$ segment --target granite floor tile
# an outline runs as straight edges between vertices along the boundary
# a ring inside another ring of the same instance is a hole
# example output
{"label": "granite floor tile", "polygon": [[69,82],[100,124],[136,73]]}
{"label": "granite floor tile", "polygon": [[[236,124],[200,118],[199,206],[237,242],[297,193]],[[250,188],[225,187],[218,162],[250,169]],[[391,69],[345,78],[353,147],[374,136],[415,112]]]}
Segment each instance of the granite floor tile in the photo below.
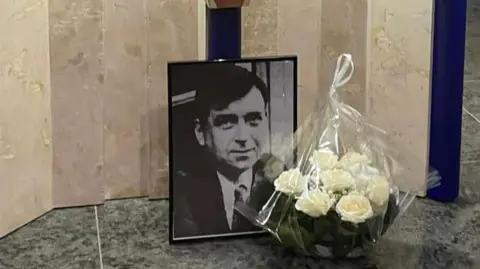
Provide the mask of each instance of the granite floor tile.
{"label": "granite floor tile", "polygon": [[465,60],[465,76],[464,76],[466,80],[473,80],[480,79],[480,0],[467,0],[467,9],[466,32],[466,37]]}
{"label": "granite floor tile", "polygon": [[462,118],[462,136],[461,157],[461,161],[466,163],[471,162],[475,162],[480,160],[480,123],[474,115],[468,111],[464,110]]}
{"label": "granite floor tile", "polygon": [[168,245],[168,201],[150,201],[139,199],[108,202],[101,211],[101,228],[104,268],[114,269],[157,268],[176,269],[180,268],[205,269],[249,269],[253,268],[272,269],[294,268],[301,269],[307,268],[330,269],[366,269],[383,268],[398,269],[421,268],[466,269],[480,268],[480,260],[477,254],[480,249],[480,237],[476,236],[480,232],[478,222],[480,215],[480,182],[478,178],[480,171],[480,163],[462,164],[462,186],[459,201],[449,204],[440,203],[427,199],[416,199],[406,213],[391,229],[368,258],[354,261],[332,261],[304,257],[286,252],[268,236],[258,238],[209,241],[174,245]]}
{"label": "granite floor tile", "polygon": [[94,207],[84,207],[82,208],[71,208],[52,211],[23,227],[11,234],[0,240],[0,269],[81,269],[100,268],[96,226],[95,223]]}
{"label": "granite floor tile", "polygon": [[464,79],[468,81],[476,80],[480,80],[480,37],[471,36],[467,36],[465,48],[465,58],[464,75]]}
{"label": "granite floor tile", "polygon": [[275,245],[273,239],[267,235],[259,238],[221,240],[197,242],[169,245],[168,240],[168,201],[150,201],[139,199],[108,202],[101,211],[101,235],[104,269],[147,269],[151,268],[174,269],[250,269],[254,268],[277,269],[297,268],[298,269],[317,268],[321,269],[372,268],[370,261],[363,261],[352,263],[333,263],[326,261],[319,263],[318,259],[310,259],[296,256],[290,253],[285,252],[279,247]]}
{"label": "granite floor tile", "polygon": [[398,220],[377,247],[374,253],[374,259],[379,268],[392,268],[391,264],[403,264],[397,268],[480,268],[480,258],[477,254],[480,250],[480,237],[477,236],[480,231],[479,221],[480,217],[480,171],[480,162],[476,163],[462,164],[461,169],[461,188],[459,197],[455,203],[446,204],[426,199],[416,199],[402,218]]}
{"label": "granite floor tile", "polygon": [[467,38],[476,37],[480,37],[480,0],[467,0],[467,13],[466,30]]}
{"label": "granite floor tile", "polygon": [[[458,203],[466,206],[471,205],[476,205],[480,211],[480,161],[474,162],[466,164],[462,164],[461,169],[461,182],[460,193]],[[480,218],[477,220],[480,221]]]}
{"label": "granite floor tile", "polygon": [[480,81],[464,82],[463,112],[462,133],[462,162],[480,161]]}
{"label": "granite floor tile", "polygon": [[471,82],[466,82],[464,83],[463,104],[464,108],[469,112],[476,118],[480,118],[480,81],[469,81]]}

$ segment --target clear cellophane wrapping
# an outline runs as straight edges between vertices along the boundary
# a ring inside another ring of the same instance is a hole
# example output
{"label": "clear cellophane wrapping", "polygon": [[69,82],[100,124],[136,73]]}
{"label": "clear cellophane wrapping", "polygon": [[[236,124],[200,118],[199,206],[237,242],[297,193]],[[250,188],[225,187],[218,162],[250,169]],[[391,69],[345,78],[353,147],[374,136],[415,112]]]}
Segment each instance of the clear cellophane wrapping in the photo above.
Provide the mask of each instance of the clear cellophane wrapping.
{"label": "clear cellophane wrapping", "polygon": [[[372,246],[402,214],[417,196],[417,192],[398,188],[396,183],[413,179],[426,181],[429,189],[438,186],[441,179],[437,171],[428,167],[426,160],[420,160],[397,143],[393,142],[385,131],[373,125],[355,109],[340,100],[338,92],[349,80],[353,73],[353,62],[350,54],[343,54],[338,59],[333,81],[324,105],[312,113],[297,130],[290,143],[285,143],[282,149],[275,152],[283,152],[282,156],[274,156],[264,160],[264,169],[256,174],[251,197],[246,203],[237,204],[235,208],[254,223],[272,234],[284,246],[308,255],[333,258],[356,257],[364,254],[366,249]],[[275,185],[275,192],[267,192],[269,183]]]}

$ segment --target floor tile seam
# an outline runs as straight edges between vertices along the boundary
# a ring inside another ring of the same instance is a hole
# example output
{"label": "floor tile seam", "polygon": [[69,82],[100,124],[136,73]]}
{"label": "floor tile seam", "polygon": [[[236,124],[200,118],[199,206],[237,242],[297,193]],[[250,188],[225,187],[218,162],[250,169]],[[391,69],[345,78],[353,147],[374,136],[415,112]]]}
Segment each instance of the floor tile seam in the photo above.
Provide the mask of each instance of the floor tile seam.
{"label": "floor tile seam", "polygon": [[480,159],[478,160],[473,160],[461,161],[460,163],[464,165],[473,164],[475,164],[480,163]]}
{"label": "floor tile seam", "polygon": [[469,116],[475,120],[479,125],[480,123],[480,118],[476,116],[464,107],[463,106],[463,111]]}
{"label": "floor tile seam", "polygon": [[94,209],[95,220],[95,224],[97,232],[97,245],[99,256],[100,269],[104,269],[103,258],[102,247],[100,229],[100,220],[98,212],[98,206],[95,206]]}

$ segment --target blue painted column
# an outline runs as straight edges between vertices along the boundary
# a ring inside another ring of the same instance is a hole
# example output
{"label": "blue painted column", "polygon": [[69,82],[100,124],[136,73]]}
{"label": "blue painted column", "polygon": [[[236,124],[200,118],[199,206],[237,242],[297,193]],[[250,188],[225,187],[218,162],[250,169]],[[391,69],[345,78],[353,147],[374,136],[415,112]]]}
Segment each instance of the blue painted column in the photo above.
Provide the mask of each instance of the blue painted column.
{"label": "blue painted column", "polygon": [[454,201],[458,196],[460,181],[460,166],[462,118],[462,110],[464,67],[465,34],[466,14],[466,0],[435,0],[434,13],[432,80],[430,128],[430,166],[438,170],[442,178],[442,185],[427,192],[428,196],[435,200],[446,202]]}
{"label": "blue painted column", "polygon": [[241,8],[229,8],[211,9],[207,7],[206,16],[207,56],[208,60],[229,59],[237,59],[241,58]]}

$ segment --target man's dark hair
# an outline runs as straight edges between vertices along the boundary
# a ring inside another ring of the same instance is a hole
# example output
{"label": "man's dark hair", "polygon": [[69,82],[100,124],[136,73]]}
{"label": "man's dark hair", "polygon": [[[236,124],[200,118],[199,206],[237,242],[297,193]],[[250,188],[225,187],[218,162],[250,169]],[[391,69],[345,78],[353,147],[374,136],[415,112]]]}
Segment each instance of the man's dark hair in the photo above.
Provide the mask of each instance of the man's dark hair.
{"label": "man's dark hair", "polygon": [[214,63],[207,66],[202,66],[202,80],[195,84],[195,88],[196,92],[195,101],[197,109],[197,118],[203,123],[208,116],[211,110],[220,110],[226,108],[229,104],[246,96],[254,87],[258,89],[266,105],[268,104],[268,95],[269,89],[262,79],[253,73],[244,68],[231,63]]}

